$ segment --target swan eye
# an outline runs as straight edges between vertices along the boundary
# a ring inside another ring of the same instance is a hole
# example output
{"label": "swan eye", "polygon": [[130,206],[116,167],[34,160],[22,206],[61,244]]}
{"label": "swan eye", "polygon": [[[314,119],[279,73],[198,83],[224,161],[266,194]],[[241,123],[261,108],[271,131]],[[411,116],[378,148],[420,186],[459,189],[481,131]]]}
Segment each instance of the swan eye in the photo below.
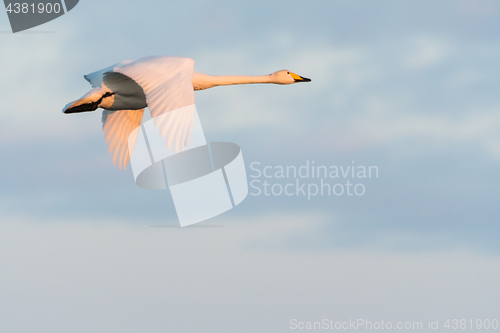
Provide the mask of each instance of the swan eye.
{"label": "swan eye", "polygon": [[290,74],[290,72],[287,72],[287,74]]}

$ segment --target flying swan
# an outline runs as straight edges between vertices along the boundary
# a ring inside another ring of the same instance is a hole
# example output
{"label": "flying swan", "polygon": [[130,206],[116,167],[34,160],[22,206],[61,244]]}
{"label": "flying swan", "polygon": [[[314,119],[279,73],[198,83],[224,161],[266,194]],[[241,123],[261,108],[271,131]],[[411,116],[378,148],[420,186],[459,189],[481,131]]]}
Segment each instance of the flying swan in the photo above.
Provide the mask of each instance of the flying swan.
{"label": "flying swan", "polygon": [[[269,75],[257,76],[215,76],[194,72],[194,60],[188,58],[157,56],[142,58],[136,61],[124,61],[96,72],[83,76],[90,83],[93,89],[78,100],[68,104],[63,108],[63,113],[68,114],[94,111],[99,108],[104,109],[102,116],[103,129],[109,152],[113,154],[113,164],[118,163],[120,169],[125,169],[130,159],[129,150],[130,141],[129,136],[141,123],[143,116],[144,110],[147,106],[156,126],[160,129],[161,136],[165,138],[168,149],[173,146],[175,152],[182,151],[189,145],[193,123],[193,108],[185,108],[194,104],[194,91],[225,85],[268,83],[285,85],[300,82],[308,82],[312,80],[293,73],[287,70],[281,70]],[[133,140],[131,147],[135,144]]]}

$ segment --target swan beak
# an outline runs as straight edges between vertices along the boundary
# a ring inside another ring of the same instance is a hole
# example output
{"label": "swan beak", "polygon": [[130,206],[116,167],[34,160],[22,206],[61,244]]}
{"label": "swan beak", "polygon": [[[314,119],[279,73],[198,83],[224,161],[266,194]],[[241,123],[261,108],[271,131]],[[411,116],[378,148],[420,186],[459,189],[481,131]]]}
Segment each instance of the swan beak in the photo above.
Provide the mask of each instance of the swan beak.
{"label": "swan beak", "polygon": [[311,82],[311,79],[300,76],[300,79],[295,79],[296,82]]}
{"label": "swan beak", "polygon": [[290,74],[296,83],[297,82],[311,82],[311,79],[300,76],[294,73],[290,72]]}

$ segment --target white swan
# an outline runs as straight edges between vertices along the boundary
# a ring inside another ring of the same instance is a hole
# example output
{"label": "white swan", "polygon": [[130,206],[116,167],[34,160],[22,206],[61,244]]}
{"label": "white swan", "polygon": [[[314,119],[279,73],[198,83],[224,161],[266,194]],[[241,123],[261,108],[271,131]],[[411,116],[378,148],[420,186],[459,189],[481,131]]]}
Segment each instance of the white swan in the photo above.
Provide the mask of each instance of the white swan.
{"label": "white swan", "polygon": [[[102,119],[105,139],[108,144],[108,151],[113,154],[113,164],[118,163],[120,169],[125,168],[129,161],[129,134],[141,124],[144,109],[148,107],[162,136],[166,138],[166,143],[169,150],[172,144],[176,152],[188,146],[191,135],[193,120],[193,113],[192,108],[181,109],[194,104],[194,91],[225,85],[268,83],[285,85],[300,82],[307,82],[312,81],[286,70],[278,71],[269,75],[259,76],[213,76],[200,73],[194,71],[194,61],[188,58],[170,57],[145,57],[134,62],[125,61],[96,72],[83,76],[92,84],[93,89],[77,101],[72,102],[64,107],[63,113],[67,114],[93,111],[100,107],[104,109]],[[181,112],[166,113],[180,109]],[[135,146],[133,141],[131,147]]]}

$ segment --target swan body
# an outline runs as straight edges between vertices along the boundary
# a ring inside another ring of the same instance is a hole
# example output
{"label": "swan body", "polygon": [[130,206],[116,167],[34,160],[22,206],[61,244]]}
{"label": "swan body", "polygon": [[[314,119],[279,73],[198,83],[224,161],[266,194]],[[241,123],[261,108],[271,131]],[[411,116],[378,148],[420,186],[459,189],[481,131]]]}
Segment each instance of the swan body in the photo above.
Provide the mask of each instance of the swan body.
{"label": "swan body", "polygon": [[[120,169],[126,167],[130,158],[128,148],[130,144],[129,134],[141,124],[144,110],[147,106],[162,136],[166,138],[166,144],[169,149],[173,145],[176,152],[182,150],[189,145],[193,119],[192,110],[184,107],[194,105],[194,91],[209,89],[217,86],[261,83],[286,85],[301,82],[307,82],[312,81],[287,70],[282,70],[268,75],[258,76],[213,76],[194,71],[194,61],[188,58],[172,57],[148,57],[133,61],[125,61],[84,76],[87,81],[92,85],[93,89],[78,100],[68,104],[63,108],[63,113],[68,114],[94,111],[100,108],[104,109],[102,119],[105,136],[109,152],[113,154],[113,163],[118,162]],[[183,112],[171,113],[167,113],[176,109]]]}

